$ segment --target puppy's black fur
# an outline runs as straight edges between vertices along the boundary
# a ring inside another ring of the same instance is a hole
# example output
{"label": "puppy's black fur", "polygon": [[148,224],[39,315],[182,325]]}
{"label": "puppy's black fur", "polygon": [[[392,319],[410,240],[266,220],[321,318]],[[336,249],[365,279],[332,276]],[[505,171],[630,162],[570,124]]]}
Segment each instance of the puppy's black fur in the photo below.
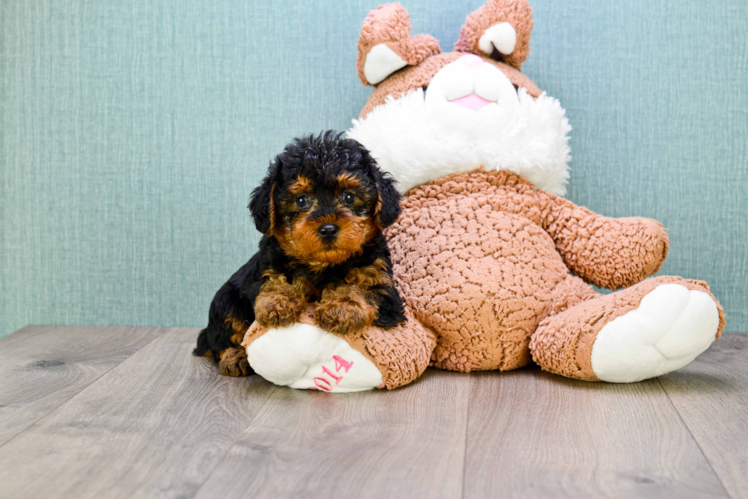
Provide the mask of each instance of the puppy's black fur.
{"label": "puppy's black fur", "polygon": [[367,150],[357,142],[330,131],[323,134],[295,139],[271,162],[268,173],[261,185],[252,192],[249,208],[257,229],[263,233],[258,252],[219,289],[210,306],[208,327],[199,333],[194,354],[198,356],[212,356],[221,368],[221,373],[235,376],[252,374],[244,350],[238,347],[247,328],[257,319],[263,326],[276,327],[294,323],[309,302],[315,306],[318,324],[338,333],[365,327],[368,322],[382,328],[394,327],[405,320],[403,303],[392,283],[390,254],[381,229],[393,224],[400,214],[400,196],[391,177],[380,170]]}

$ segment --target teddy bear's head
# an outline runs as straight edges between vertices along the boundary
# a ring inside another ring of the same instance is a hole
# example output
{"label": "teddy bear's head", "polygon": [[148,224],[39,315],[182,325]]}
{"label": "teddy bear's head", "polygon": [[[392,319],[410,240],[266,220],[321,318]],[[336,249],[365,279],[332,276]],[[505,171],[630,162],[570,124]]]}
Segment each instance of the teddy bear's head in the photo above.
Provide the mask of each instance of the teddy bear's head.
{"label": "teddy bear's head", "polygon": [[467,17],[453,52],[442,53],[436,40],[428,35],[411,36],[410,14],[398,3],[386,4],[371,12],[365,20],[359,37],[357,67],[361,81],[376,88],[347,134],[369,149],[382,167],[395,177],[402,192],[421,184],[453,173],[482,168],[486,170],[506,169],[522,175],[538,187],[561,195],[565,193],[569,162],[568,133],[571,129],[558,101],[546,95],[520,69],[529,52],[530,34],[533,26],[532,11],[527,0],[491,0]]}

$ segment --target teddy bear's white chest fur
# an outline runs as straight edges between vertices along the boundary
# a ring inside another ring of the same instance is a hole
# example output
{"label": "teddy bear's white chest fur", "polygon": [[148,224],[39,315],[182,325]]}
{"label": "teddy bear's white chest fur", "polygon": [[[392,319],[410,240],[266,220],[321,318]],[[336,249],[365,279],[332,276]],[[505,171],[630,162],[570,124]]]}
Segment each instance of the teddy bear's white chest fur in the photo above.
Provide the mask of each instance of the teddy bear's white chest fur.
{"label": "teddy bear's white chest fur", "polygon": [[559,101],[544,94],[535,99],[523,88],[516,90],[500,70],[489,64],[469,67],[460,59],[442,68],[433,79],[426,91],[418,88],[397,99],[390,97],[386,103],[377,107],[363,119],[355,120],[347,135],[361,143],[372,153],[382,169],[392,174],[398,182],[398,189],[403,193],[416,186],[450,174],[482,168],[488,171],[504,169],[519,174],[541,189],[560,195],[565,195],[570,155],[568,136],[571,128]]}

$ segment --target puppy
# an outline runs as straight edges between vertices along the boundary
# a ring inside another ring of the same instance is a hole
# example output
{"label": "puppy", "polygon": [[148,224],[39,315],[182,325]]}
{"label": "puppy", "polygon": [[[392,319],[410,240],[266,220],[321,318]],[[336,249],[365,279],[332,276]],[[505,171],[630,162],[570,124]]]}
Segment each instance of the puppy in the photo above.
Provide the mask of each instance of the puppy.
{"label": "puppy", "polygon": [[210,307],[208,327],[199,333],[194,354],[198,356],[213,356],[223,375],[245,376],[253,373],[241,344],[247,328],[256,320],[265,327],[283,327],[295,323],[310,303],[315,303],[315,320],[322,329],[340,334],[355,332],[373,324],[382,328],[393,327],[405,320],[403,303],[392,282],[390,254],[381,230],[394,223],[400,214],[400,196],[394,186],[394,180],[380,170],[367,150],[357,142],[330,131],[323,134],[295,139],[271,164],[262,184],[251,193],[249,208],[256,227],[263,235],[258,252],[225,283],[216,294]]}

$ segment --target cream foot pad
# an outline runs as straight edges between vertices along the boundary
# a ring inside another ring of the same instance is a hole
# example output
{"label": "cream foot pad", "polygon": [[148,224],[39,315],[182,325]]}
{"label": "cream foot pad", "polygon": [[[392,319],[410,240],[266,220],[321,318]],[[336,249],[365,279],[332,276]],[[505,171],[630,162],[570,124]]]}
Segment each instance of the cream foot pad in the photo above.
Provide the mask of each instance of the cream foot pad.
{"label": "cream foot pad", "polygon": [[591,354],[591,365],[596,376],[601,380],[609,382],[635,382],[658,376],[683,367],[708,348],[714,340],[719,326],[719,316],[717,304],[709,294],[698,290],[690,290],[684,286],[676,284],[661,284],[641,299],[639,307],[615,319],[603,327],[597,335]]}

